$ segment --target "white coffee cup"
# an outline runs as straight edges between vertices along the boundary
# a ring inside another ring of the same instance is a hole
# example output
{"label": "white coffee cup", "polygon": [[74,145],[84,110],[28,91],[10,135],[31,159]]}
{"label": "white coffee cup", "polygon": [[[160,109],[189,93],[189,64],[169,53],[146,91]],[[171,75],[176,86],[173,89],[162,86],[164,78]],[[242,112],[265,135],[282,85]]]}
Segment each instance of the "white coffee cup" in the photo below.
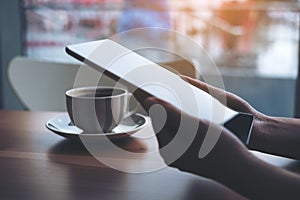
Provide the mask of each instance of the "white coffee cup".
{"label": "white coffee cup", "polygon": [[126,90],[121,88],[107,87],[84,87],[80,88],[76,88],[66,91],[66,104],[68,113],[72,123],[85,132],[83,133],[109,133],[114,128],[126,117],[128,117],[133,114],[135,110],[129,112],[129,99],[133,95]]}

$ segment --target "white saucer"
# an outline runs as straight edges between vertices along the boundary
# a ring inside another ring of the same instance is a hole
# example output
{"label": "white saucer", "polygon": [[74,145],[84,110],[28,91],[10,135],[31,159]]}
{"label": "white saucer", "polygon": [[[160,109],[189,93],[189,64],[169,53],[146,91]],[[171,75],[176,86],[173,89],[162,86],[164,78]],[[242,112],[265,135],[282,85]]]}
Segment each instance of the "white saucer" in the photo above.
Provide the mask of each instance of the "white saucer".
{"label": "white saucer", "polygon": [[139,114],[134,114],[129,117],[124,119],[118,126],[113,129],[111,133],[84,133],[84,131],[75,126],[70,123],[70,119],[67,113],[66,114],[60,115],[51,119],[46,123],[46,127],[53,132],[63,137],[70,139],[79,139],[79,135],[81,137],[99,137],[120,138],[127,137],[135,133],[144,127],[148,122],[148,118],[143,115]]}

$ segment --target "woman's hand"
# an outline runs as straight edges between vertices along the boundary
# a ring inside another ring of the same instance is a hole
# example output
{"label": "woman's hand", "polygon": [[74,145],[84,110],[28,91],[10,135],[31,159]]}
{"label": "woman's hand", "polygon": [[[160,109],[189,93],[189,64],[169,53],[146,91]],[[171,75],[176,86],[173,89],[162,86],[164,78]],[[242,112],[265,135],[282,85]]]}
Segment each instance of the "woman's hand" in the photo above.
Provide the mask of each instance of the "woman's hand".
{"label": "woman's hand", "polygon": [[[182,112],[173,106],[159,99],[153,97],[147,99],[143,104],[152,120],[153,127],[157,137],[161,154],[167,164],[182,170],[207,177],[210,177],[216,174],[214,166],[222,164],[222,165],[233,158],[236,159],[242,158],[249,154],[250,155],[246,148],[239,140],[236,136],[223,127],[209,122],[205,120],[195,118],[187,114]],[[200,148],[203,143],[204,138],[208,132],[209,127],[211,129],[210,133],[220,133],[220,137],[216,142],[211,152],[205,158],[200,158],[199,155]],[[174,154],[178,154],[175,157]]]}
{"label": "woman's hand", "polygon": [[[272,120],[273,119],[269,116],[265,115],[254,108],[245,100],[238,96],[234,94],[207,84],[196,79],[191,78],[187,76],[181,76],[181,78],[189,83],[202,90],[206,92],[218,100],[223,104],[229,108],[238,112],[248,113],[253,115],[254,117],[253,128],[249,144],[249,148],[253,149],[257,149],[261,144],[260,143],[265,140],[266,134],[265,136],[265,131]],[[221,101],[226,97],[226,101],[225,102]]]}
{"label": "woman's hand", "polygon": [[[187,114],[180,111],[171,105],[161,100],[151,97],[142,103],[151,118],[153,126],[159,145],[160,153],[167,165],[177,168],[183,171],[188,172],[210,178],[223,184],[248,198],[268,198],[272,199],[276,198],[291,197],[299,196],[300,178],[280,169],[265,163],[254,156],[247,149],[233,134],[224,127],[214,124],[209,123],[208,121],[192,117]],[[199,158],[199,152],[205,136],[210,128],[210,133],[219,132],[221,133],[219,138],[210,152],[203,158]]]}

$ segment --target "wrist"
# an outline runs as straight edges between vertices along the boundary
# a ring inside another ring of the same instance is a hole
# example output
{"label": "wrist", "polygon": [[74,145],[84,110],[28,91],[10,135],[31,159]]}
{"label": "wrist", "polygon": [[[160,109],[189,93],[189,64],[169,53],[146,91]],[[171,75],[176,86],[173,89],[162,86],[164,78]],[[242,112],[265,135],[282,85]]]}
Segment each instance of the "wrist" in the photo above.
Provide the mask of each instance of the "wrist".
{"label": "wrist", "polygon": [[250,137],[249,141],[248,148],[252,150],[259,150],[267,143],[268,139],[270,133],[274,131],[270,130],[273,129],[274,125],[271,124],[276,124],[272,118],[270,117],[265,117],[263,120],[259,119],[254,119]]}
{"label": "wrist", "polygon": [[300,128],[300,119],[290,118],[272,117],[268,117],[263,120],[259,120],[255,119],[254,121],[253,128],[248,147],[253,150],[257,150],[263,152],[287,157],[299,159],[300,157],[299,144],[300,146],[300,136],[299,132]]}

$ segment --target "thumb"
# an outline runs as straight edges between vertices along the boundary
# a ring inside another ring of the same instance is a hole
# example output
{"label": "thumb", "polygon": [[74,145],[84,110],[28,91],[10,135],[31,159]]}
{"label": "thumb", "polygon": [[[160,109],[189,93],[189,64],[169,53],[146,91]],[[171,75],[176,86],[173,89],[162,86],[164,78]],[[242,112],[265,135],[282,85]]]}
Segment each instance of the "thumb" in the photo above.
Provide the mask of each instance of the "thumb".
{"label": "thumb", "polygon": [[143,103],[143,105],[146,110],[146,111],[151,118],[155,131],[158,132],[162,130],[163,128],[165,129],[169,129],[173,130],[178,128],[178,124],[180,124],[181,116],[181,111],[172,105],[162,100],[155,97],[148,97]]}

